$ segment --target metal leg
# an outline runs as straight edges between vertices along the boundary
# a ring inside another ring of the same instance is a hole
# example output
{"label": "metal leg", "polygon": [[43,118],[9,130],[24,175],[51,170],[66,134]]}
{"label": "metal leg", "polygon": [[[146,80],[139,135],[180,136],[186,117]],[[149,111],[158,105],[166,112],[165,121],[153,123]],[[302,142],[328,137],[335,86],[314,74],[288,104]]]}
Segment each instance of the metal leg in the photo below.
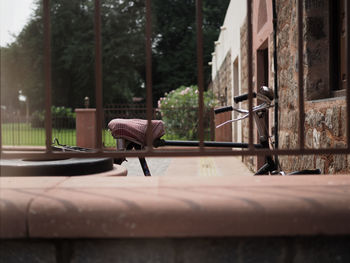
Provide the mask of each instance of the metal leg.
{"label": "metal leg", "polygon": [[140,164],[142,168],[143,172],[145,176],[151,176],[151,174],[146,161],[145,158],[139,158]]}
{"label": "metal leg", "polygon": [[276,170],[276,165],[271,156],[267,156],[266,159],[266,163],[254,174],[257,175],[266,175]]}

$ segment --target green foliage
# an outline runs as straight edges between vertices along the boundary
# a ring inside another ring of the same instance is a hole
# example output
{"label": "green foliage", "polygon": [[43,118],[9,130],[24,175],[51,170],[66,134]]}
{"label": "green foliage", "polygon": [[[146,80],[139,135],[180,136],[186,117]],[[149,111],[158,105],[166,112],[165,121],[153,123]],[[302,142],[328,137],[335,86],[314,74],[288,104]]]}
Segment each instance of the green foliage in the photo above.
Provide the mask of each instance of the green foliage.
{"label": "green foliage", "polygon": [[[95,96],[95,56],[94,21],[94,0],[50,0],[51,22],[52,88],[52,104],[57,105],[64,105],[72,108],[81,107],[85,96],[90,97],[91,104],[94,108]],[[145,0],[130,0],[126,1],[104,0],[101,5],[102,34],[103,96],[104,103],[130,103],[133,97],[145,97],[145,62]],[[160,96],[174,87],[197,83],[195,0],[154,0],[152,9],[153,39],[152,48],[153,96],[155,104]],[[9,46],[1,49],[2,76],[1,81],[2,93],[1,104],[15,107],[19,89],[28,99],[30,112],[44,109],[44,68],[43,1],[37,0],[35,10],[27,24],[17,37],[15,42]],[[203,5],[203,35],[205,79],[207,83],[210,78],[210,68],[207,63],[211,58],[213,43],[217,38],[228,4],[230,0],[204,0]]]}
{"label": "green foliage", "polygon": [[[156,99],[162,96],[165,92],[169,92],[173,87],[188,86],[197,83],[197,58],[196,21],[195,0],[154,0],[154,40],[153,69],[154,73],[153,80],[153,94]],[[214,48],[213,43],[218,37],[226,12],[230,0],[203,0],[203,25],[202,29],[203,33],[204,80],[206,84],[209,84],[211,77],[211,68],[208,64],[211,59],[211,54]]]}
{"label": "green foliage", "polygon": [[[182,86],[177,89],[165,94],[165,96],[158,101],[158,107],[161,113],[162,119],[164,121],[166,129],[166,135],[168,139],[182,139],[191,140],[198,139],[198,90],[197,86],[190,86],[188,87]],[[205,135],[206,139],[210,139],[210,125],[211,117],[210,115],[215,103],[212,92],[204,92],[204,119]]]}
{"label": "green foliage", "polygon": [[[58,107],[53,106],[51,107],[52,123],[52,127],[56,129],[74,129],[75,127],[76,114],[72,110],[71,108],[67,108],[62,106]],[[31,124],[33,128],[41,128],[45,127],[45,110],[41,110],[43,111],[35,111],[32,115],[31,120]]]}
{"label": "green foliage", "polygon": [[[94,0],[52,0],[50,5],[51,19],[52,93],[52,102],[56,105],[63,105],[74,108],[81,107],[85,96],[90,97],[91,104],[94,108],[95,98],[95,46],[94,23]],[[144,52],[144,0],[138,0],[124,1],[106,0],[101,4],[102,34],[103,94],[104,103],[126,103],[131,101],[133,96],[140,96],[140,88],[144,82]],[[3,94],[7,94],[13,101],[17,100],[18,91],[22,89],[23,95],[28,97],[30,112],[44,109],[44,47],[42,1],[37,1],[35,11],[28,23],[17,37],[15,42],[9,46],[1,49],[1,55],[6,54],[6,59],[2,61],[1,69],[6,69],[6,80],[1,79],[2,85],[5,89]],[[7,106],[6,100],[2,98],[2,104]]]}

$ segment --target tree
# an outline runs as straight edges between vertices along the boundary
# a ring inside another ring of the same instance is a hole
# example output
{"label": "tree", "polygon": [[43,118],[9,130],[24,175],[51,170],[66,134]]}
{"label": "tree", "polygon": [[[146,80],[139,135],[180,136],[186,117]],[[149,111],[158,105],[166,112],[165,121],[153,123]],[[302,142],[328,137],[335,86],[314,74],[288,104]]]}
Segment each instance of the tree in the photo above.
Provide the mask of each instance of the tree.
{"label": "tree", "polygon": [[[78,107],[83,105],[83,97],[89,96],[93,107],[95,94],[94,37],[94,0],[52,0],[50,8],[51,15],[52,97],[53,105],[63,105],[69,107]],[[104,0],[102,6],[103,80],[104,94],[104,102],[126,102],[131,101],[132,96],[137,95],[144,80],[144,1],[140,0],[130,1],[124,1]],[[16,78],[11,77],[12,82],[5,83],[8,88],[18,95],[18,90],[22,90],[31,102],[31,110],[42,109],[44,105],[43,40],[43,24],[42,1],[37,1],[35,12],[14,43],[8,47],[3,49],[2,53],[11,54],[6,59],[2,68],[7,68],[6,75],[10,76],[15,75],[20,77]]]}
{"label": "tree", "polygon": [[[94,41],[94,0],[51,0],[50,10],[51,14],[52,86],[52,97],[53,105],[70,107],[74,108],[83,106],[83,98],[88,95],[93,107],[95,90]],[[103,81],[103,97],[104,103],[121,103],[131,102],[133,96],[145,97],[144,85],[145,81],[145,0],[104,0],[101,7],[102,27]],[[197,83],[195,10],[194,0],[153,0],[153,88],[154,104],[167,91],[174,89],[182,85],[191,85]],[[20,90],[29,98],[31,111],[43,109],[44,104],[43,22],[42,1],[37,0],[35,11],[30,20],[18,36],[13,44],[3,50],[7,57],[5,61],[9,66],[6,74],[12,77],[6,83],[6,89],[11,90],[12,98]],[[204,22],[203,26],[204,40],[205,75],[208,80],[210,71],[207,65],[212,51],[212,43],[217,37],[229,0],[220,0],[216,1],[204,0]]]}
{"label": "tree", "polygon": [[[54,91],[57,96],[56,105],[64,105],[69,97],[68,106],[75,107],[81,104],[85,96],[89,96],[94,103],[95,78],[94,73],[94,41],[93,0],[74,1],[66,0],[57,1],[52,4],[58,6],[53,9],[52,19],[53,43],[53,83],[55,83]],[[128,102],[137,92],[143,81],[139,71],[144,64],[143,59],[143,30],[144,26],[143,13],[144,6],[142,0],[126,1],[105,0],[102,5],[102,27],[103,79],[104,103],[119,102]]]}
{"label": "tree", "polygon": [[44,86],[42,76],[43,72],[42,53],[43,45],[39,38],[32,37],[28,38],[28,36],[42,36],[42,23],[33,17],[30,23],[26,25],[14,43],[1,49],[1,104],[11,107],[18,107],[18,95],[21,90],[29,99],[29,101],[31,108],[35,108],[39,105],[44,102],[43,89]]}
{"label": "tree", "polygon": [[[0,48],[1,59],[1,63],[0,67],[1,71],[1,78],[0,76],[1,84],[1,105],[11,106],[18,109],[18,90],[20,90],[20,86],[17,86],[14,80],[16,79],[14,75],[16,66],[14,62],[17,60],[13,59],[16,57],[12,50],[8,48]],[[14,87],[16,88],[9,88]]]}
{"label": "tree", "polygon": [[[197,67],[196,44],[196,25],[195,0],[154,0],[155,31],[154,68],[154,99],[161,97],[164,93],[177,88],[183,85],[187,86],[197,83]],[[204,48],[203,52],[204,60],[204,75],[206,84],[209,84],[211,71],[208,62],[211,61],[211,55],[213,48],[213,43],[217,38],[230,0],[219,0],[215,1],[207,0],[203,0],[203,44]]]}

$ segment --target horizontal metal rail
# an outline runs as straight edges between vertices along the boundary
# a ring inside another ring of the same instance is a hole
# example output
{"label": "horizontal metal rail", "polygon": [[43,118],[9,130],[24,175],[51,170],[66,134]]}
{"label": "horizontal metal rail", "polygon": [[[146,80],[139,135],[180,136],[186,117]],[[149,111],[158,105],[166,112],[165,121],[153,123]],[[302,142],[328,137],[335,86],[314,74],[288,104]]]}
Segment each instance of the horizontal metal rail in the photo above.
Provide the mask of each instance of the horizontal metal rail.
{"label": "horizontal metal rail", "polygon": [[[216,147],[235,148],[249,148],[249,144],[247,143],[224,142],[209,141],[204,141],[204,147]],[[165,140],[164,143],[165,146],[183,146],[196,147],[200,146],[200,141],[178,141],[174,140],[170,141]],[[254,148],[261,148],[264,147],[260,144],[254,144]]]}
{"label": "horizontal metal rail", "polygon": [[64,158],[75,158],[82,157],[86,158],[107,157],[115,158],[126,157],[178,157],[182,156],[186,157],[205,156],[234,156],[273,155],[277,154],[280,155],[313,155],[336,154],[349,154],[349,150],[347,148],[337,149],[286,149],[273,150],[267,149],[241,150],[215,149],[211,149],[196,147],[196,149],[191,149],[185,150],[182,148],[177,150],[171,149],[165,150],[159,150],[155,149],[151,152],[141,150],[139,151],[130,151],[120,152],[109,150],[98,152],[75,153],[71,152],[43,153],[45,152],[16,152],[2,151],[2,158],[6,159],[21,158],[45,158],[49,159]]}
{"label": "horizontal metal rail", "polygon": [[[202,22],[203,18],[202,7],[202,0],[196,0],[197,49],[197,66],[199,93],[198,105],[199,135],[199,148],[186,150],[182,149],[154,149],[148,146],[145,151],[134,151],[118,152],[105,149],[102,145],[102,118],[103,114],[102,91],[102,50],[101,27],[101,0],[95,0],[94,30],[95,34],[95,56],[96,104],[97,108],[96,129],[97,136],[95,137],[97,147],[96,152],[81,153],[63,152],[53,152],[50,145],[52,134],[51,107],[51,51],[50,0],[43,0],[44,24],[44,59],[45,69],[43,77],[45,81],[46,102],[45,106],[46,112],[46,123],[45,127],[46,133],[46,151],[26,152],[14,152],[6,151],[2,146],[3,142],[0,138],[1,158],[49,158],[90,157],[142,157],[152,156],[156,157],[185,156],[208,156],[210,155],[221,156],[275,155],[311,155],[334,154],[350,154],[350,83],[349,79],[350,73],[350,43],[349,39],[350,11],[350,2],[345,0],[347,13],[346,34],[346,48],[347,82],[346,98],[347,112],[346,124],[347,148],[306,149],[304,144],[305,140],[305,134],[304,123],[305,119],[304,104],[304,87],[303,83],[304,75],[304,66],[303,61],[304,57],[303,20],[303,0],[297,0],[298,50],[298,82],[299,136],[299,149],[255,149],[253,142],[253,118],[249,118],[249,140],[247,150],[213,149],[209,149],[205,147],[203,125],[203,93],[204,89],[203,76],[203,47]],[[145,45],[146,51],[146,80],[147,114],[148,123],[150,123],[153,114],[152,103],[152,41],[151,0],[146,0],[146,41]],[[252,45],[253,41],[252,30],[252,1],[247,0],[247,34],[248,46],[247,50],[248,72],[248,107],[249,113],[252,113],[253,103],[252,104],[253,92],[253,64]],[[149,146],[151,143],[151,135],[149,130],[146,137]],[[1,125],[0,123],[0,136],[1,136]]]}

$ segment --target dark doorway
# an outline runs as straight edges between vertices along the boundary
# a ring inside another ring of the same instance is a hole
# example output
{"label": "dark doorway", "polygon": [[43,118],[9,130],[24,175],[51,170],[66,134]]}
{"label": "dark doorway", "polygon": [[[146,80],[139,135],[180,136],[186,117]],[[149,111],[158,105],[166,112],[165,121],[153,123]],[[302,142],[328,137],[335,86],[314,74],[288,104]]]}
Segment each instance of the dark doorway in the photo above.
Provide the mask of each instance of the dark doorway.
{"label": "dark doorway", "polygon": [[[258,89],[262,86],[269,86],[269,55],[268,57],[269,51],[267,45],[267,40],[262,46],[262,48],[257,51],[257,89]],[[261,167],[266,161],[266,158],[263,156],[258,156],[257,161],[257,169]],[[269,121],[268,116],[266,116],[265,121],[265,126],[268,131],[269,129]],[[258,100],[258,104],[262,102]],[[259,139],[259,134],[257,134],[257,135]]]}
{"label": "dark doorway", "polygon": [[346,6],[346,0],[339,0],[330,2],[330,55],[330,85],[333,96],[345,96],[345,91],[348,79],[347,73],[346,56],[346,21],[347,17]]}

